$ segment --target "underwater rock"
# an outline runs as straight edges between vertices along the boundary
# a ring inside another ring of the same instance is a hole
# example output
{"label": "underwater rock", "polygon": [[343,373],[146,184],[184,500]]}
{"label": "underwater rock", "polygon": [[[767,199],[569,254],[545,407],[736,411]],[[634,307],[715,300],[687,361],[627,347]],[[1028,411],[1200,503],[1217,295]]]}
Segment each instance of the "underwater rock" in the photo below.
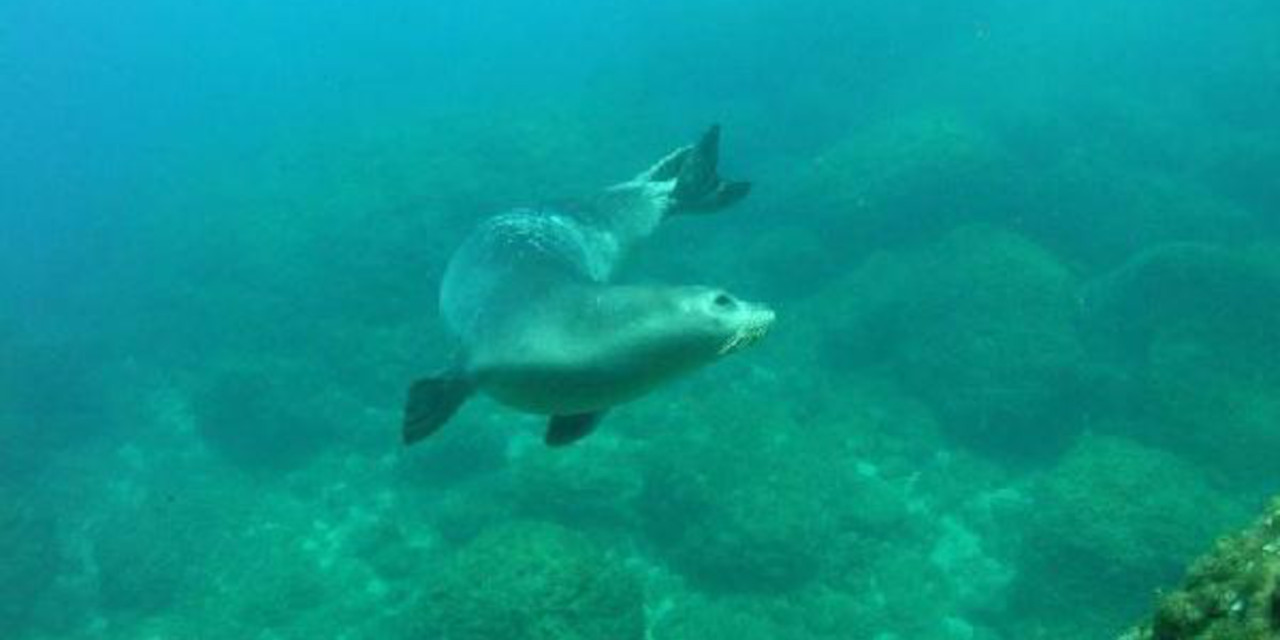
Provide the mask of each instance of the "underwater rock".
{"label": "underwater rock", "polygon": [[1090,287],[1087,319],[1091,336],[1117,360],[1132,370],[1145,416],[1141,437],[1152,438],[1237,479],[1272,488],[1279,477],[1273,453],[1280,445],[1280,431],[1274,428],[1280,420],[1280,380],[1273,355],[1280,350],[1280,264],[1273,249],[1262,248],[1229,250],[1201,244],[1175,244],[1148,249]]}
{"label": "underwater rock", "polygon": [[640,581],[622,562],[576,533],[555,525],[516,521],[487,531],[462,548],[450,559],[425,597],[429,617],[441,636],[450,640],[641,640],[645,635],[644,599]]}
{"label": "underwater rock", "polygon": [[1192,564],[1179,589],[1162,594],[1150,620],[1122,636],[1120,640],[1275,640],[1280,638],[1280,499],[1276,499],[1256,522],[1242,532],[1219,540],[1210,551]]}
{"label": "underwater rock", "polygon": [[691,458],[666,464],[655,461],[646,468],[646,487],[639,504],[650,533],[660,544],[678,570],[704,587],[726,592],[779,592],[801,587],[818,575],[836,538],[836,519],[824,496],[821,472],[797,459],[771,458],[764,463],[769,454],[745,447],[737,454],[706,449],[685,448],[682,454]]}
{"label": "underwater rock", "polygon": [[191,407],[198,433],[209,448],[236,466],[249,471],[283,472],[300,467],[336,441],[337,429],[322,390],[313,385],[298,382],[298,372],[292,368],[263,366],[230,369],[216,374],[207,385],[192,397]]}
{"label": "underwater rock", "polygon": [[1175,243],[1155,246],[1137,253],[1119,267],[1088,286],[1084,316],[1092,333],[1110,340],[1117,351],[1134,358],[1141,358],[1159,331],[1176,326],[1188,326],[1226,338],[1237,333],[1240,339],[1268,333],[1280,341],[1280,266],[1249,252],[1196,243]]}
{"label": "underwater rock", "polygon": [[1002,449],[1026,449],[1060,441],[1071,429],[1084,354],[1076,332],[1077,300],[1073,275],[1046,251],[1019,235],[995,229],[973,227],[954,231],[933,247],[924,259],[923,272],[902,313],[904,341],[897,366],[904,381],[939,411],[948,430],[964,440]]}
{"label": "underwater rock", "polygon": [[1025,219],[1022,229],[1074,262],[1097,266],[1113,265],[1146,247],[1178,242],[1231,242],[1251,239],[1258,231],[1258,219],[1249,211],[1220,196],[1202,182],[1183,176],[1181,171],[1168,171],[1131,164],[1116,156],[1117,148],[1076,148],[1052,164],[1026,174],[1029,190],[1036,195],[1036,208]]}
{"label": "underwater rock", "polygon": [[850,360],[863,366],[888,365],[905,385],[935,409],[949,434],[968,445],[1010,457],[1025,458],[1028,453],[1057,452],[1075,433],[1081,395],[1089,392],[1083,348],[1077,330],[1078,302],[1073,274],[1043,248],[1018,234],[984,225],[959,228],[917,252],[883,255],[872,260],[845,285],[836,286],[824,300],[843,309],[823,345],[830,357]]}
{"label": "underwater rock", "polygon": [[1174,455],[1114,437],[1085,436],[1060,463],[1033,483],[1030,502],[1019,526],[1023,528],[1018,575],[1013,586],[1013,610],[1029,615],[1031,619],[1105,631],[1132,619],[1145,603],[1134,594],[1145,594],[1177,577],[1183,565],[1236,515],[1229,500],[1206,484],[1202,471]]}
{"label": "underwater rock", "polygon": [[745,387],[721,387],[715,393],[690,393],[670,423],[655,428],[643,467],[645,483],[638,505],[646,532],[678,572],[708,591],[732,594],[793,593],[827,572],[860,565],[876,539],[905,535],[910,529],[901,486],[860,468],[861,439],[873,428],[870,417],[846,416],[846,422],[796,419],[788,404]]}
{"label": "underwater rock", "polygon": [[892,117],[870,126],[829,148],[795,179],[793,188],[784,195],[787,210],[806,207],[790,217],[819,225],[833,260],[846,260],[861,253],[848,247],[881,247],[913,242],[966,222],[995,221],[989,214],[994,212],[1010,218],[1025,207],[1018,167],[999,141],[977,123],[953,112],[925,110]]}

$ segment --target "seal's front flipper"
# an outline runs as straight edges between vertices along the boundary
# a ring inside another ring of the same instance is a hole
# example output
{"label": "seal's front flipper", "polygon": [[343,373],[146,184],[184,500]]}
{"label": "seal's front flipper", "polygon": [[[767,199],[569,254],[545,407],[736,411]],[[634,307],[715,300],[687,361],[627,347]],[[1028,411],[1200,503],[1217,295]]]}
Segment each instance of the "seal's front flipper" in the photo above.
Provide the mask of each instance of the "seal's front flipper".
{"label": "seal's front flipper", "polygon": [[714,124],[683,156],[672,192],[672,213],[711,212],[728,206],[744,198],[750,192],[750,183],[739,181],[725,181],[718,174],[720,127]]}
{"label": "seal's front flipper", "polygon": [[599,412],[570,415],[552,416],[549,421],[544,440],[547,446],[554,447],[560,447],[573,443],[590,434],[597,426],[605,414],[604,410]]}
{"label": "seal's front flipper", "polygon": [[402,428],[402,437],[405,445],[411,445],[428,437],[442,427],[474,391],[474,386],[470,381],[460,375],[450,372],[417,380],[410,387],[405,407]]}

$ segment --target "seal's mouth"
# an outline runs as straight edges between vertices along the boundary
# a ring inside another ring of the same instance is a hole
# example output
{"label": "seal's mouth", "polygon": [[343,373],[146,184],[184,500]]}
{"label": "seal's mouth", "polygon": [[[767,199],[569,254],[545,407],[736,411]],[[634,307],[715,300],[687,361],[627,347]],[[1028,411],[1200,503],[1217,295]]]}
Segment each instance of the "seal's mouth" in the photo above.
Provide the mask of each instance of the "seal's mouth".
{"label": "seal's mouth", "polygon": [[730,354],[755,344],[768,333],[776,317],[775,311],[762,306],[751,311],[748,318],[743,324],[722,346],[719,352],[721,356]]}

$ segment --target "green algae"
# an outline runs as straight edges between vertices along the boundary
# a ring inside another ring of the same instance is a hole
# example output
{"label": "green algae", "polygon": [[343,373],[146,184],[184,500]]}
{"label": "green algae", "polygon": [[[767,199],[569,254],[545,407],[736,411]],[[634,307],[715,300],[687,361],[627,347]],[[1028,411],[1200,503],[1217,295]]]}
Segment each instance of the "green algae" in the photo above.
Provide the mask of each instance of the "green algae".
{"label": "green algae", "polygon": [[1222,524],[1238,518],[1222,494],[1204,480],[1200,471],[1190,463],[1164,451],[1114,437],[1090,436],[1081,439],[1056,467],[1045,474],[1033,488],[1021,551],[1019,582],[1013,590],[1022,607],[1039,609],[1053,619],[1091,625],[1103,631],[1135,616],[1144,603],[1127,595],[1152,592],[1156,587],[1175,579],[1186,562],[1217,534]]}
{"label": "green algae", "polygon": [[638,578],[622,563],[577,534],[557,526],[530,522],[506,524],[481,534],[452,557],[429,591],[424,605],[441,635],[452,640],[487,640],[497,638],[513,640],[642,640],[645,633],[643,596]]}
{"label": "green algae", "polygon": [[1125,635],[1125,640],[1272,640],[1280,636],[1280,501],[1275,501],[1252,526],[1236,534],[1220,539],[1210,551],[1191,565],[1180,588],[1161,595],[1150,621]]}

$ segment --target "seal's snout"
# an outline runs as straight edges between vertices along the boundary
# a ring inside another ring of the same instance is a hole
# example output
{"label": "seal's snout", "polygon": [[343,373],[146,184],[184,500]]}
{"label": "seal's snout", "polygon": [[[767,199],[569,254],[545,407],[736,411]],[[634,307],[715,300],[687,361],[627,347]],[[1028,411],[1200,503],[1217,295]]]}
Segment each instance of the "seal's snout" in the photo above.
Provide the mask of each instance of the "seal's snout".
{"label": "seal's snout", "polygon": [[770,330],[776,318],[776,313],[769,307],[759,304],[745,304],[746,308],[742,312],[742,321],[738,328],[721,349],[720,355],[727,355],[754,344],[764,337]]}

